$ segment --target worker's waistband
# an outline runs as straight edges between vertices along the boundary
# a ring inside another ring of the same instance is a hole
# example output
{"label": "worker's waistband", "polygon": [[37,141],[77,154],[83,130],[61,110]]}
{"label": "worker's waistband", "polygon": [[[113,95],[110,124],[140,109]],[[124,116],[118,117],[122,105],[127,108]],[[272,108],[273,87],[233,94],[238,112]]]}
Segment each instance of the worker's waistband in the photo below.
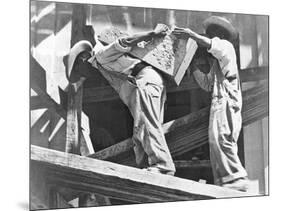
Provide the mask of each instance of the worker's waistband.
{"label": "worker's waistband", "polygon": [[138,75],[140,71],[146,67],[150,66],[150,65],[143,61],[140,61],[142,62],[136,64],[131,70],[132,70],[131,75],[131,76],[135,76],[134,77]]}
{"label": "worker's waistband", "polygon": [[149,83],[150,84],[154,84],[159,86],[163,86],[164,84],[164,82],[161,74],[154,68],[150,65],[142,61],[134,66],[131,70],[132,70],[130,75],[128,76],[127,80],[128,80],[133,83],[137,83],[137,81],[141,84],[145,84]]}

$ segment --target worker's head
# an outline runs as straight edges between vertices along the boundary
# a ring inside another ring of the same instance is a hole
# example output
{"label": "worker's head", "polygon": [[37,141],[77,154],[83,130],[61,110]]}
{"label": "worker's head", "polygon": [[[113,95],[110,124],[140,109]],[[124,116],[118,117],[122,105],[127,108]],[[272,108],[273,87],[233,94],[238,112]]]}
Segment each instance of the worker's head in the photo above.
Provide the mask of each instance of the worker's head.
{"label": "worker's head", "polygon": [[206,33],[210,38],[217,37],[228,40],[228,41],[232,42],[237,38],[238,34],[237,30],[234,27],[231,23],[230,21],[225,18],[217,16],[211,16],[205,20],[203,24],[205,28],[206,32]]}
{"label": "worker's head", "polygon": [[66,75],[68,80],[72,83],[73,83],[79,80],[81,76],[86,77],[90,75],[91,73],[91,69],[93,68],[89,62],[88,61],[89,58],[93,56],[93,49],[92,45],[89,41],[83,40],[78,42],[71,48],[71,49],[69,53],[65,56],[64,56],[63,60],[66,70]]}

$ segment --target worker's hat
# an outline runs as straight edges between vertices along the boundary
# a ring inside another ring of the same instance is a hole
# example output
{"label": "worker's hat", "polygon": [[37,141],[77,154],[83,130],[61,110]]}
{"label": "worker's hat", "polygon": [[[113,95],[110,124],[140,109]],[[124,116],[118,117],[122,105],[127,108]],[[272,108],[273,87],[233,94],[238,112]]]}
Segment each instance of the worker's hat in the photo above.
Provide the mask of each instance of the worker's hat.
{"label": "worker's hat", "polygon": [[229,33],[231,41],[236,39],[238,35],[238,31],[235,28],[231,23],[230,21],[223,17],[217,16],[212,16],[208,18],[202,23],[207,31],[208,27],[213,25],[222,27],[224,29]]}
{"label": "worker's hat", "polygon": [[65,66],[66,72],[66,76],[69,81],[73,83],[75,79],[74,80],[73,73],[73,67],[77,57],[83,52],[85,51],[90,53],[91,54],[92,54],[93,48],[92,44],[89,41],[84,40],[77,42],[70,50],[70,52],[66,55],[64,56],[63,61]]}

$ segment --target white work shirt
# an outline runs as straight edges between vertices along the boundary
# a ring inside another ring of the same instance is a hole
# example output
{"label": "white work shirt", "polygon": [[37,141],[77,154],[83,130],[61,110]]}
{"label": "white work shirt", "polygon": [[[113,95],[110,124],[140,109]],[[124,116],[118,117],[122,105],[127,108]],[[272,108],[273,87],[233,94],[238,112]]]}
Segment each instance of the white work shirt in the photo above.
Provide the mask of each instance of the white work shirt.
{"label": "white work shirt", "polygon": [[207,51],[210,53],[217,59],[217,61],[213,59],[208,59],[211,66],[211,71],[207,74],[204,73],[199,70],[194,70],[193,74],[196,80],[200,87],[206,91],[212,91],[212,97],[213,99],[222,97],[231,98],[233,102],[238,109],[241,109],[242,105],[242,100],[240,83],[239,79],[238,70],[236,59],[236,54],[233,45],[229,41],[221,39],[216,37],[211,40],[211,48]]}
{"label": "white work shirt", "polygon": [[236,56],[235,50],[233,46],[230,42],[226,40],[220,39],[217,37],[216,37],[211,40],[211,48],[207,51],[210,53],[218,60],[221,70],[223,74],[226,78],[234,76],[236,76],[238,71],[237,67]]}
{"label": "white work shirt", "polygon": [[[118,75],[124,78],[131,74],[133,67],[137,64],[141,62],[141,60],[136,58],[131,57],[128,53],[133,48],[129,47],[125,47],[120,44],[118,39],[116,41],[106,46],[102,46],[95,54],[92,58],[88,60],[94,67],[99,68],[99,64],[104,70],[114,73],[117,77]],[[163,80],[160,74],[151,66],[147,66],[141,70],[136,78],[138,80],[140,77],[151,83],[157,84],[159,85],[163,85]]]}
{"label": "white work shirt", "polygon": [[[211,46],[209,50],[208,48],[208,52],[212,54],[218,61],[222,74],[228,79],[229,78],[238,76],[238,72],[236,60],[236,54],[233,46],[229,41],[220,39],[216,37],[211,40]],[[214,71],[218,68],[216,63],[212,59],[208,59],[208,61],[211,67],[210,71],[207,75],[199,70],[194,71],[193,74],[196,80],[200,87],[206,91],[212,91],[213,86],[214,82]]]}
{"label": "white work shirt", "polygon": [[[133,58],[127,54],[131,49],[131,47],[125,47],[120,45],[119,40],[116,40],[116,41],[108,45],[103,47],[96,52],[94,56],[96,60],[102,67],[108,71],[112,71],[127,75],[131,74],[131,68],[135,65],[141,61],[138,59]],[[93,67],[97,67],[97,66],[94,59],[92,62]]]}

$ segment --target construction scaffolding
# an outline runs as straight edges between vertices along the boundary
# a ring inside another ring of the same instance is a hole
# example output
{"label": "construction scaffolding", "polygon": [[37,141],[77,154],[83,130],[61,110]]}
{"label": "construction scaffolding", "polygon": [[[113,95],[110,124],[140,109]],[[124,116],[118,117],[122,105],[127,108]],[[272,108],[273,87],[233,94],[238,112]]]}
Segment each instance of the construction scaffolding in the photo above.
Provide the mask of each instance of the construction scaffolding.
{"label": "construction scaffolding", "polygon": [[[52,80],[55,76],[50,76],[33,54],[30,58],[30,84],[32,91],[37,94],[31,96],[30,105],[31,111],[47,109],[49,113],[52,132],[47,141],[37,141],[38,131],[35,127],[42,128],[46,124],[39,119],[32,127],[31,133],[30,189],[31,193],[31,210],[41,209],[95,206],[105,206],[115,204],[122,204],[179,201],[248,196],[253,194],[240,192],[220,187],[210,184],[203,184],[187,178],[184,173],[174,176],[161,175],[141,170],[136,168],[133,147],[129,132],[118,137],[118,141],[113,139],[114,135],[103,133],[99,136],[92,134],[90,127],[92,121],[91,116],[94,112],[95,119],[106,114],[97,114],[99,109],[110,104],[122,109],[117,115],[125,114],[126,124],[129,129],[131,118],[128,111],[120,103],[118,95],[105,81],[98,72],[97,77],[87,80],[83,79],[73,84],[67,84],[64,90],[56,85],[55,89],[59,90],[59,102],[48,90],[47,81]],[[179,112],[175,115],[168,115],[163,126],[168,145],[177,169],[207,169],[210,173],[210,164],[207,158],[205,147],[208,143],[208,129],[209,107],[205,101],[201,106],[192,104],[191,99],[189,112]],[[268,66],[258,66],[253,68],[239,69],[242,83],[255,82],[255,86],[243,92],[243,108],[242,115],[244,127],[268,116]],[[74,4],[59,11],[57,4],[53,3],[45,7],[52,12],[55,7],[55,17],[62,15],[71,20],[70,42],[69,47],[81,40],[87,39],[95,46],[95,26],[87,25],[87,9],[84,5]],[[188,93],[189,97],[194,99],[194,94],[198,98],[208,95],[198,91],[198,86],[194,79],[184,77],[180,86],[168,86],[168,93],[174,100],[177,96]],[[184,108],[184,103],[176,100],[180,108]],[[185,159],[188,152],[192,155],[190,159]],[[41,17],[40,11],[36,11],[37,17]],[[63,129],[58,129],[57,125],[64,125]],[[112,123],[114,127],[118,127],[118,123]],[[203,180],[210,180],[210,176]]]}

